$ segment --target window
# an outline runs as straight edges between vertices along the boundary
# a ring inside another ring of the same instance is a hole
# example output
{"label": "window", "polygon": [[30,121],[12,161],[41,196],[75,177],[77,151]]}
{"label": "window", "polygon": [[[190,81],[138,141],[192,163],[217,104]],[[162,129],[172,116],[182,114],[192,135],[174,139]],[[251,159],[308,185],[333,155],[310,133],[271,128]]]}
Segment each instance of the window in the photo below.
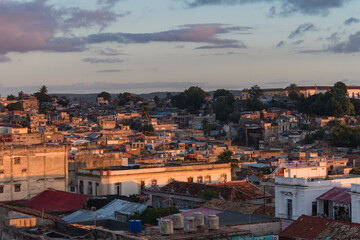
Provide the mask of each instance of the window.
{"label": "window", "polygon": [[145,181],[144,180],[140,180],[140,188],[142,191],[145,187]]}
{"label": "window", "polygon": [[198,176],[197,179],[198,184],[199,183],[203,183],[203,177],[202,176]]}
{"label": "window", "polygon": [[92,182],[90,180],[88,183],[88,194],[91,195],[93,194]]}
{"label": "window", "polygon": [[14,187],[14,191],[16,192],[20,192],[21,190],[21,184],[15,184]]}
{"label": "window", "polygon": [[3,165],[3,158],[0,158],[0,165]]}
{"label": "window", "polygon": [[205,176],[205,183],[211,183],[211,177],[212,176],[209,175]]}
{"label": "window", "polygon": [[115,184],[116,195],[121,195],[121,183],[116,183],[118,184]]}
{"label": "window", "polygon": [[193,183],[193,177],[188,177],[187,180],[187,182],[192,183]]}
{"label": "window", "polygon": [[14,159],[14,164],[20,164],[21,163],[20,158],[21,157],[17,157],[15,158]]}
{"label": "window", "polygon": [[226,182],[227,180],[227,174],[221,174],[220,179],[221,182]]}
{"label": "window", "polygon": [[317,216],[317,202],[315,201],[313,202],[312,203],[312,216]]}
{"label": "window", "polygon": [[96,183],[95,186],[95,196],[98,196],[100,194],[99,183]]}
{"label": "window", "polygon": [[4,192],[4,185],[0,185],[0,194]]}
{"label": "window", "polygon": [[0,170],[0,174],[4,174],[4,170],[2,170],[4,169]]}
{"label": "window", "polygon": [[156,187],[157,185],[157,179],[152,179],[151,181],[151,185],[152,187]]}
{"label": "window", "polygon": [[292,199],[287,199],[287,212],[288,218],[291,218],[293,214],[292,213],[293,208],[292,203]]}
{"label": "window", "polygon": [[70,192],[75,192],[76,190],[75,186],[70,186]]}
{"label": "window", "polygon": [[79,182],[79,193],[82,194],[84,193],[84,189],[83,182],[81,179]]}

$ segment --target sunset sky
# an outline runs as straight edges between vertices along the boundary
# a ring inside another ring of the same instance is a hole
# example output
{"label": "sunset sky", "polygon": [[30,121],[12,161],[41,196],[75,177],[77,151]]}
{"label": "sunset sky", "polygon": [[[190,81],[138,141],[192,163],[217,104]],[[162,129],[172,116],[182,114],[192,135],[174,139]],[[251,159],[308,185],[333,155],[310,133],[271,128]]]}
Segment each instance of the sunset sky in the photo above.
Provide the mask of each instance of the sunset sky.
{"label": "sunset sky", "polygon": [[0,0],[0,92],[2,96],[22,90],[32,93],[38,90],[41,85],[47,85],[50,93],[96,93],[104,90],[113,93],[128,91],[136,93],[144,93],[158,91],[181,91],[190,86],[196,85],[208,90],[221,88],[238,90],[257,84],[263,88],[274,87],[285,87],[292,83],[300,85],[332,85],[338,81],[343,81],[348,85],[360,85],[360,1],[356,0],[34,0],[26,1]]}

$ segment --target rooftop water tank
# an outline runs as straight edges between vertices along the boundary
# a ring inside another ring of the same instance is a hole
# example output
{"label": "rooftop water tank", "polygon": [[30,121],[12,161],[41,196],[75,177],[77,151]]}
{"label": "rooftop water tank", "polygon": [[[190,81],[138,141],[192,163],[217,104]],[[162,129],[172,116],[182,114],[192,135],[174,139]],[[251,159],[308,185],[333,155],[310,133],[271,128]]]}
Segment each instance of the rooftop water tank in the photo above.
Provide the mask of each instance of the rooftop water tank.
{"label": "rooftop water tank", "polygon": [[203,213],[199,212],[196,212],[191,215],[195,218],[195,223],[197,227],[203,227],[204,225],[204,217]]}
{"label": "rooftop water tank", "polygon": [[174,214],[172,217],[172,218],[174,229],[183,229],[184,227],[184,219],[183,215],[179,214]]}
{"label": "rooftop water tank", "polygon": [[219,229],[219,217],[216,215],[208,215],[207,218],[207,228],[210,230],[215,230]]}
{"label": "rooftop water tank", "polygon": [[186,217],[184,221],[184,231],[187,232],[192,232],[196,231],[196,229],[195,218],[193,217]]}
{"label": "rooftop water tank", "polygon": [[168,235],[173,234],[173,223],[172,221],[168,219],[165,219],[160,221],[160,234],[163,235]]}

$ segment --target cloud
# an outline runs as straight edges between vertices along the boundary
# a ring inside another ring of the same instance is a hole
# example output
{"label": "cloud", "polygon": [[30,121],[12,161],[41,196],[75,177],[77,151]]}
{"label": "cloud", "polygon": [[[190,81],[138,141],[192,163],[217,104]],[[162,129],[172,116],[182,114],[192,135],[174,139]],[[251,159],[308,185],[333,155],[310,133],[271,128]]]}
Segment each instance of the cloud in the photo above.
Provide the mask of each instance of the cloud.
{"label": "cloud", "polygon": [[115,6],[120,0],[97,0],[97,3],[101,5],[105,5],[111,7]]}
{"label": "cloud", "polygon": [[360,21],[360,19],[352,17],[344,21],[344,25],[349,25],[353,23],[359,23]]}
{"label": "cloud", "polygon": [[107,47],[108,48],[102,49],[99,51],[97,52],[101,55],[108,56],[114,56],[125,55],[129,55],[127,54],[122,52],[116,49],[111,48]]}
{"label": "cloud", "polygon": [[105,70],[100,70],[96,72],[99,73],[110,73],[119,72],[123,72],[127,70],[113,69],[103,69]]}
{"label": "cloud", "polygon": [[112,64],[113,63],[120,63],[125,61],[123,59],[115,58],[99,59],[101,58],[86,58],[81,60],[83,61],[83,62],[95,64],[104,63]]}
{"label": "cloud", "polygon": [[60,51],[60,52],[85,50],[83,39],[75,37],[68,38],[64,36],[77,28],[91,28],[96,27],[102,30],[118,18],[129,13],[119,14],[114,13],[108,8],[103,7],[99,9],[91,10],[85,10],[78,8],[57,8],[49,4],[47,0],[34,0],[29,2],[7,1],[0,1],[0,54],[4,54],[8,52],[48,51]]}
{"label": "cloud", "polygon": [[12,61],[11,60],[9,57],[5,56],[0,56],[0,63],[4,63]]}
{"label": "cloud", "polygon": [[253,28],[247,27],[239,27],[215,23],[213,24],[192,24],[180,26],[179,29],[150,33],[102,33],[89,35],[86,39],[86,42],[91,43],[115,42],[124,44],[137,43],[162,42],[182,42],[203,43],[207,43],[212,45],[202,47],[205,48],[233,48],[246,47],[243,43],[238,40],[230,39],[222,39],[218,38],[218,35],[239,31],[246,31]]}
{"label": "cloud", "polygon": [[330,9],[339,8],[343,6],[345,2],[353,1],[351,0],[193,0],[191,1],[186,1],[186,7],[192,8],[204,6],[209,5],[237,5],[255,3],[269,3],[273,4],[269,11],[269,16],[289,16],[298,13],[304,15],[316,15],[327,16]]}
{"label": "cloud", "polygon": [[208,54],[202,54],[200,55],[205,57],[208,56],[222,56],[237,55],[241,55],[245,53],[239,52],[235,52],[231,51],[229,52],[220,53]]}
{"label": "cloud", "polygon": [[287,79],[281,80],[283,79],[278,79],[280,80],[271,81],[264,83],[267,85],[286,85],[291,83],[287,81],[284,81]]}
{"label": "cloud", "polygon": [[306,23],[299,25],[298,28],[289,34],[288,38],[291,39],[301,36],[302,36],[306,33],[304,32],[313,31],[317,31],[316,27],[311,23]]}
{"label": "cloud", "polygon": [[339,33],[338,32],[334,32],[336,33],[333,33],[328,37],[325,39],[328,40],[331,44],[335,44],[339,42],[340,38],[341,38]]}
{"label": "cloud", "polygon": [[272,2],[272,0],[195,0],[191,1],[186,1],[187,7],[192,8],[199,7],[207,5],[229,5],[244,4],[262,2]]}
{"label": "cloud", "polygon": [[350,35],[347,40],[340,43],[338,43],[330,47],[325,51],[328,51],[338,53],[351,53],[360,52],[360,31],[359,31],[354,34]]}
{"label": "cloud", "polygon": [[303,15],[317,15],[326,16],[330,13],[329,12],[330,9],[343,7],[344,3],[351,1],[352,0],[281,0],[280,10],[278,14],[278,15],[283,16],[288,16],[292,15],[296,13],[299,13]]}
{"label": "cloud", "polygon": [[285,46],[286,44],[286,42],[284,41],[280,41],[276,46],[276,48],[281,48]]}
{"label": "cloud", "polygon": [[126,12],[121,14],[116,14],[112,12],[106,7],[102,7],[102,8],[94,10],[85,10],[77,8],[72,8],[67,10],[70,17],[64,20],[64,22],[61,26],[62,29],[66,31],[68,29],[88,28],[98,26],[100,27],[100,31],[104,30],[107,27],[113,22],[115,22],[118,17],[123,17],[130,14],[130,12]]}
{"label": "cloud", "polygon": [[303,43],[305,41],[303,40],[297,40],[297,41],[290,43],[293,45],[298,45]]}

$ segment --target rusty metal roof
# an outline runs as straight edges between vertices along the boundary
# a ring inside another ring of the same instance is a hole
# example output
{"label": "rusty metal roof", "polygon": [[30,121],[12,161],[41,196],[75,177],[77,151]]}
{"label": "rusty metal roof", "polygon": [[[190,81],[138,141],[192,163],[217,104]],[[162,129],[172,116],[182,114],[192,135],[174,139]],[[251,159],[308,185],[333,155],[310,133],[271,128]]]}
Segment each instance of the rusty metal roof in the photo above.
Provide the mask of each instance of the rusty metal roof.
{"label": "rusty metal roof", "polygon": [[317,197],[318,200],[326,200],[336,202],[346,203],[350,204],[351,202],[350,188],[345,188],[335,187],[330,190],[321,195],[322,196]]}

